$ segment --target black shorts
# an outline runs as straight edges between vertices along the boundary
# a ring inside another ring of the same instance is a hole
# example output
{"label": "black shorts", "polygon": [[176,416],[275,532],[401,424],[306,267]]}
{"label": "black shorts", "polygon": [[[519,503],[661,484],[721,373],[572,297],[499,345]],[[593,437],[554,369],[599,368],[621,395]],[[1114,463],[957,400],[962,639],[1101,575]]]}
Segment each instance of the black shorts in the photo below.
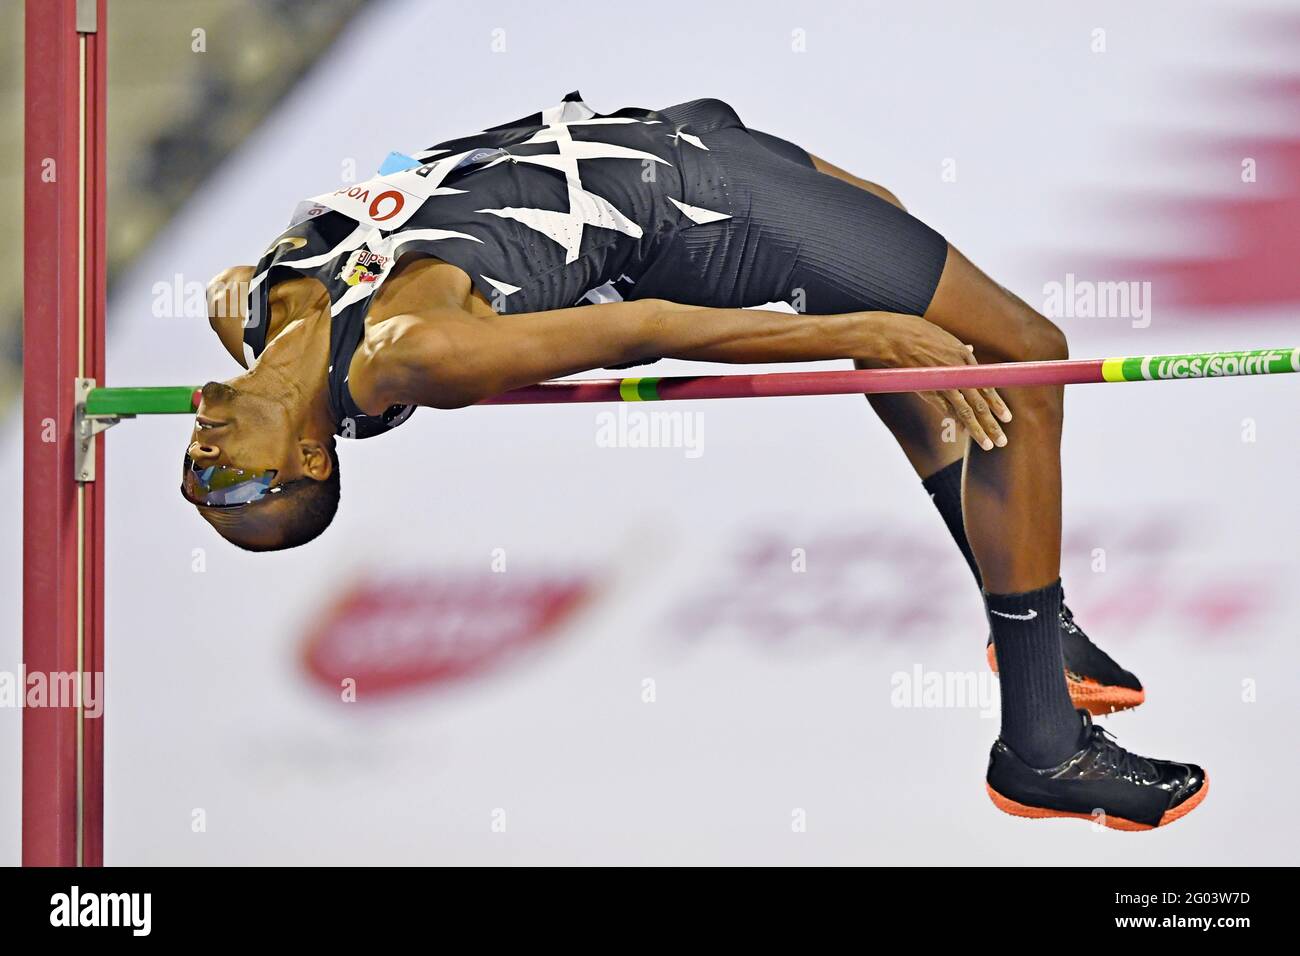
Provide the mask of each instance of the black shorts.
{"label": "black shorts", "polygon": [[701,191],[700,206],[729,213],[729,218],[683,230],[638,290],[638,297],[653,296],[691,304],[730,308],[784,301],[811,315],[876,310],[923,315],[932,299],[946,261],[948,245],[943,236],[908,213],[865,190],[817,171],[805,150],[776,136],[738,126],[711,130],[708,137],[708,192]]}

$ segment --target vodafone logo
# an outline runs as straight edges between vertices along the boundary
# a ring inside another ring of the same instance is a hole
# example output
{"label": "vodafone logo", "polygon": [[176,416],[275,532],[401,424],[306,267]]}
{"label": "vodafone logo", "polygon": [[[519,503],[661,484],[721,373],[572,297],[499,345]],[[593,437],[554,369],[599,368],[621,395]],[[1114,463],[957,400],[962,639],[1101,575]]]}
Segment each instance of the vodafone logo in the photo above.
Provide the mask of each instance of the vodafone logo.
{"label": "vodafone logo", "polygon": [[393,218],[401,211],[405,204],[405,198],[400,191],[393,189],[386,190],[376,195],[371,200],[369,188],[358,186],[349,189],[336,191],[335,196],[343,195],[362,204],[368,204],[367,213],[374,222],[382,222]]}
{"label": "vodafone logo", "polygon": [[[386,221],[400,212],[404,205],[405,201],[401,193],[394,190],[389,190],[377,196],[371,203],[369,209],[371,217],[378,221]],[[386,202],[391,204],[390,208],[385,206]]]}
{"label": "vodafone logo", "polygon": [[314,197],[311,201],[339,212],[359,222],[386,229],[396,228],[405,223],[423,202],[422,198],[397,187],[381,177],[352,186],[342,187],[330,194]]}
{"label": "vodafone logo", "polygon": [[354,681],[358,700],[453,681],[492,669],[519,652],[551,639],[584,603],[593,586],[586,576],[531,576],[512,571],[508,575],[485,572],[430,572],[397,577],[379,575],[354,584],[308,628],[303,647],[303,662],[309,678],[336,693],[348,680]]}

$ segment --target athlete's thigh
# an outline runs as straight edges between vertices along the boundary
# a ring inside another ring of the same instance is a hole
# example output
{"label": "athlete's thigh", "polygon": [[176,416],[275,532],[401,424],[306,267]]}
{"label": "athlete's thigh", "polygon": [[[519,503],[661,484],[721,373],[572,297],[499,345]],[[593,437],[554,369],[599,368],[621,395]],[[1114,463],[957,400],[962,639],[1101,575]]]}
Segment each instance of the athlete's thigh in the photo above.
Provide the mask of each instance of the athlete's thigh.
{"label": "athlete's thigh", "polygon": [[976,357],[984,362],[1056,357],[1040,353],[1054,350],[1056,338],[1063,338],[1055,327],[1016,296],[994,281],[954,247],[949,246],[946,262],[933,297],[923,315],[929,321],[943,328],[963,342],[974,346]]}
{"label": "athlete's thigh", "polygon": [[745,130],[727,130],[709,140],[711,157],[723,175],[732,207],[744,213],[719,225],[726,234],[711,250],[720,260],[735,258],[744,293],[757,286],[783,286],[781,298],[798,297],[797,306],[810,313],[833,314],[860,311],[891,311],[920,315],[928,305],[938,283],[949,244],[939,233],[898,207],[868,191],[783,156]]}
{"label": "athlete's thigh", "polygon": [[800,170],[798,203],[805,210],[804,233],[795,262],[794,280],[807,289],[807,310],[829,314],[851,311],[882,311],[921,315],[927,309],[938,286],[949,247],[943,236],[914,216],[870,192],[820,172]]}

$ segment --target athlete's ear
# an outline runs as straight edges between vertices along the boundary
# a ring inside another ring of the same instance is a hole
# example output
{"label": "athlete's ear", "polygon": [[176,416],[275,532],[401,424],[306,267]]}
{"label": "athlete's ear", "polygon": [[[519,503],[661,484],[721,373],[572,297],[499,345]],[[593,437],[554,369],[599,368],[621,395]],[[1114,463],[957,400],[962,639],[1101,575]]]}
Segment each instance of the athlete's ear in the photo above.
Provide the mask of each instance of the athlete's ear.
{"label": "athlete's ear", "polygon": [[334,471],[334,459],[330,446],[326,443],[314,439],[304,438],[298,441],[298,448],[303,475],[319,481],[326,481]]}

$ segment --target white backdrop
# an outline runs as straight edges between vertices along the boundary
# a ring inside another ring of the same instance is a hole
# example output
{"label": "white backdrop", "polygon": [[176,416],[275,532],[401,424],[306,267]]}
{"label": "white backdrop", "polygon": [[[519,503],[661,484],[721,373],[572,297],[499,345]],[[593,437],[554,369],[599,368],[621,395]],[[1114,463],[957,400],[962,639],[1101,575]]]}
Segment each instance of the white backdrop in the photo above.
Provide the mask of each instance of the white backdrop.
{"label": "white backdrop", "polygon": [[[110,432],[106,859],[111,863],[1047,863],[1096,865],[1296,862],[1293,679],[1300,661],[1289,591],[1298,573],[1294,380],[1079,387],[1070,392],[1066,443],[1067,591],[1083,625],[1148,684],[1148,704],[1107,722],[1135,750],[1206,764],[1213,786],[1204,808],[1175,827],[1142,837],[1003,817],[985,797],[982,773],[997,722],[989,699],[899,707],[915,673],[963,676],[987,697],[983,614],[972,582],[906,463],[858,397],[694,404],[703,449],[599,447],[599,407],[425,410],[390,437],[343,447],[343,506],[335,526],[311,548],[275,556],[229,550],[180,500],[174,485],[189,420],[136,420]],[[1239,156],[1217,156],[1216,136],[1261,141],[1295,131],[1284,104],[1225,90],[1226,77],[1279,78],[1297,59],[1263,5],[1233,12],[1187,3],[1088,5],[920,3],[660,3],[655,5],[382,3],[366,14],[112,290],[109,384],[201,383],[235,371],[201,319],[152,317],[155,282],[202,281],[224,265],[253,261],[299,199],[336,185],[352,161],[362,178],[392,149],[413,149],[550,105],[575,88],[599,111],[720,96],[747,120],[884,185],[1031,304],[1069,271],[1086,276],[1098,256],[1213,255],[1241,240],[1229,227],[1195,229],[1133,203],[1138,194],[1209,200],[1300,196],[1300,183],[1264,166],[1244,194]],[[1149,328],[1123,318],[1063,319],[1077,357],[1300,343],[1295,301],[1174,305],[1179,290],[1157,286]],[[422,680],[348,704],[303,665],[314,624],[360,579],[379,596],[434,594],[400,619],[341,633],[346,671],[416,652],[481,662],[474,674]],[[0,545],[0,670],[20,670],[20,541],[12,505]],[[0,708],[0,863],[19,858],[19,711]],[[576,580],[587,598],[541,637],[518,615],[523,597]],[[17,416],[0,433],[0,499],[20,500]],[[807,571],[791,571],[791,550],[804,549]]]}

